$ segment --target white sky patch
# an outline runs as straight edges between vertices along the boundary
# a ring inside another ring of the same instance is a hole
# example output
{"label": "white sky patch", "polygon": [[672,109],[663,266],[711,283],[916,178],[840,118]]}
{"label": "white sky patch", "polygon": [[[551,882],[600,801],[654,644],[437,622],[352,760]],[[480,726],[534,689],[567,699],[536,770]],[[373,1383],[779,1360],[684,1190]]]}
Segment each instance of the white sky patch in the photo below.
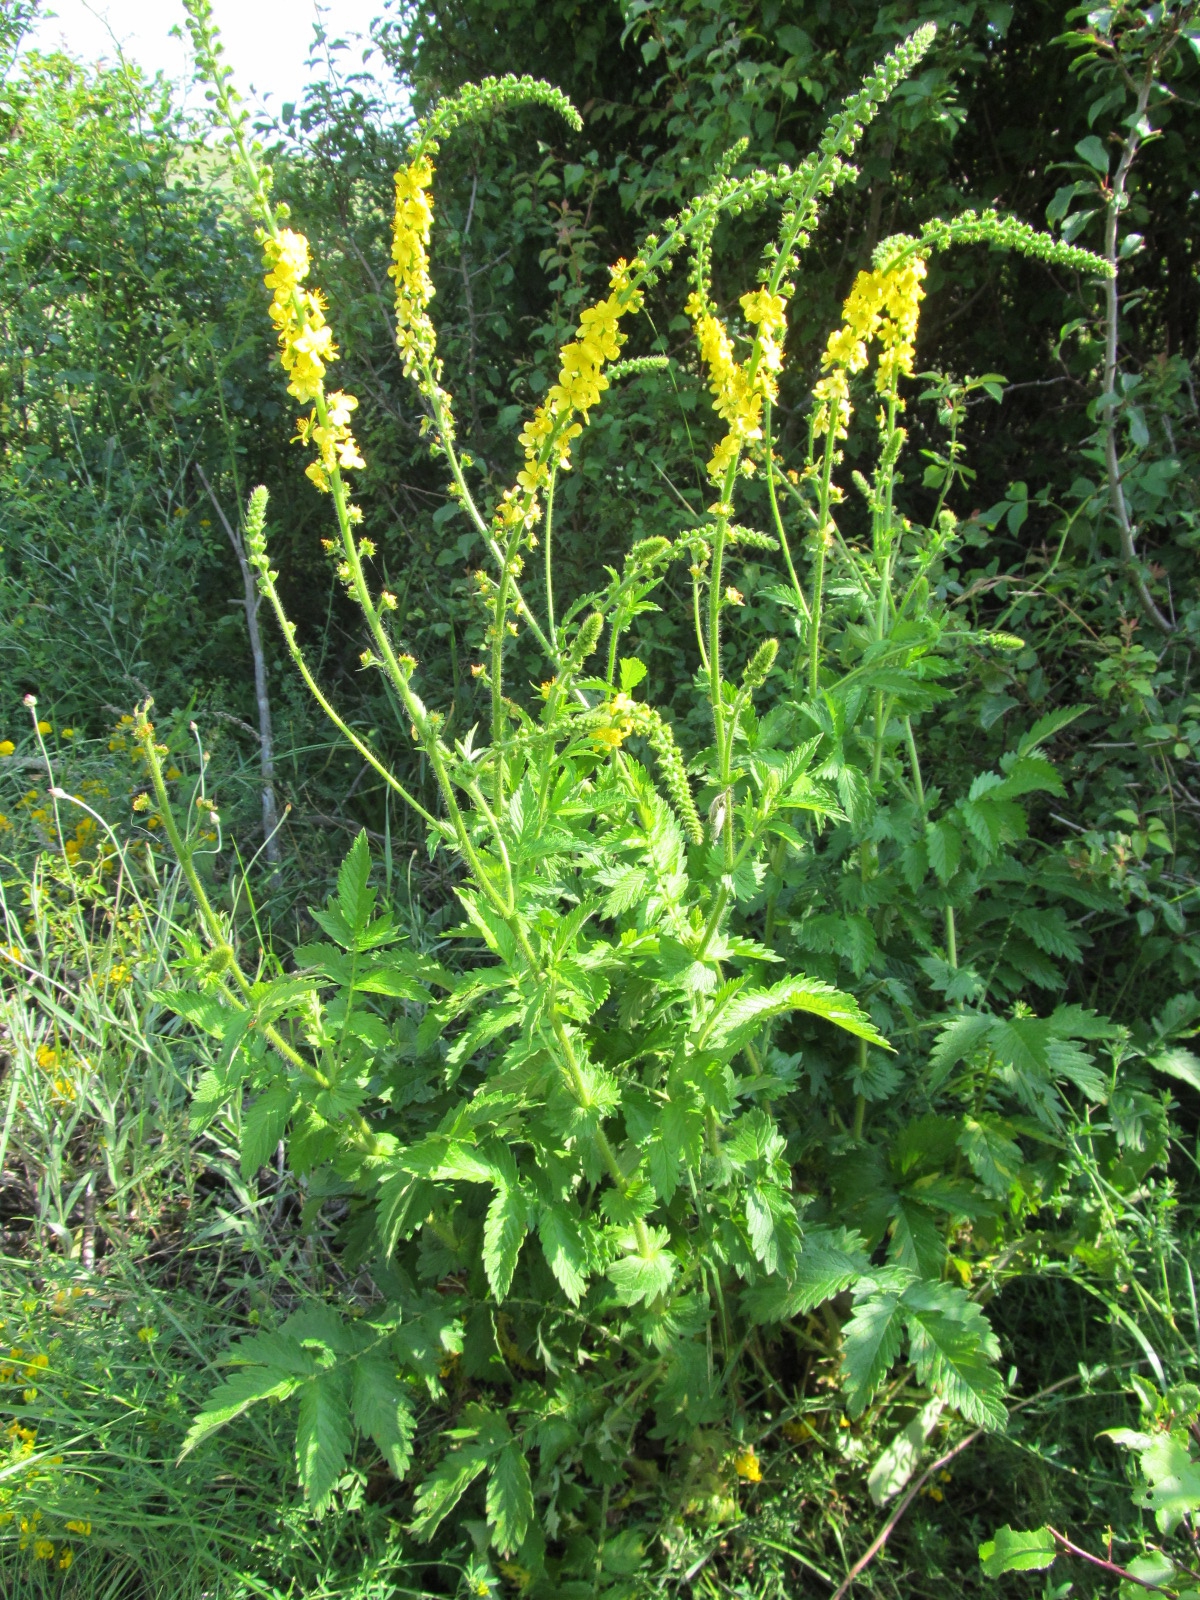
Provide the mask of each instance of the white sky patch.
{"label": "white sky patch", "polygon": [[[120,51],[150,75],[160,70],[176,83],[189,79],[192,62],[185,31],[183,6],[176,0],[46,0],[45,11],[25,41],[42,52],[64,47],[68,54],[90,63],[103,59],[114,63]],[[212,10],[237,87],[244,97],[277,112],[284,103],[298,101],[306,83],[325,74],[323,65],[308,66],[318,8],[314,0],[212,0]],[[330,0],[320,7],[329,39],[345,38],[351,47],[337,56],[340,77],[361,69],[363,54],[369,43],[369,22],[386,8],[383,0]],[[186,37],[171,37],[175,27]]]}

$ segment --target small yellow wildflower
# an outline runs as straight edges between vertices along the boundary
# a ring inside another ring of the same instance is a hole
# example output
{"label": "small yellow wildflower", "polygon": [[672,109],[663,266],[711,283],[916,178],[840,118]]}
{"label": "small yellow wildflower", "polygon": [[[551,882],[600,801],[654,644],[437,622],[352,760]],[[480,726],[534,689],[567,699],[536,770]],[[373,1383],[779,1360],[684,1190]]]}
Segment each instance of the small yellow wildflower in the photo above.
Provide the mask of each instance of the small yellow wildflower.
{"label": "small yellow wildflower", "polygon": [[0,812],[0,832],[7,831],[11,831],[12,824],[6,814]]}
{"label": "small yellow wildflower", "polygon": [[151,1344],[158,1338],[159,1334],[157,1328],[150,1326],[142,1326],[137,1331],[137,1338],[142,1342],[146,1344]]}
{"label": "small yellow wildflower", "polygon": [[13,741],[6,739],[0,742],[0,757],[6,758],[11,756],[15,750],[15,745]]}
{"label": "small yellow wildflower", "polygon": [[49,735],[52,731],[52,725],[48,720],[41,719],[36,723],[37,732],[42,735]]}
{"label": "small yellow wildflower", "polygon": [[32,1554],[35,1560],[41,1560],[48,1561],[53,1560],[55,1553],[55,1546],[51,1540],[42,1537],[34,1541]]}
{"label": "small yellow wildflower", "polygon": [[757,1483],[762,1481],[761,1465],[753,1446],[747,1446],[734,1457],[733,1465],[736,1476],[750,1483]]}
{"label": "small yellow wildflower", "polygon": [[77,731],[72,727],[66,727],[61,730],[61,736],[65,738],[73,738]]}
{"label": "small yellow wildflower", "polygon": [[74,1552],[68,1548],[64,1548],[61,1553],[58,1563],[60,1570],[68,1570],[72,1564],[74,1559]]}
{"label": "small yellow wildflower", "polygon": [[165,776],[168,781],[177,781],[182,775],[181,770],[176,766],[172,765],[166,771]]}
{"label": "small yellow wildflower", "polygon": [[90,1536],[92,1529],[92,1525],[90,1520],[71,1520],[66,1523],[67,1531],[84,1537]]}

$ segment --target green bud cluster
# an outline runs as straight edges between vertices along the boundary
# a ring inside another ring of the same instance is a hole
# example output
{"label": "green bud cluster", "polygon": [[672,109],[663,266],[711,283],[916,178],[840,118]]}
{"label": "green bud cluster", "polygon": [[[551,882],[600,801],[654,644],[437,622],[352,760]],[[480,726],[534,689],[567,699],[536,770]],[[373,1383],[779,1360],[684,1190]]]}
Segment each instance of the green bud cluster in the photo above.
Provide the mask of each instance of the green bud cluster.
{"label": "green bud cluster", "polygon": [[678,815],[686,833],[694,844],[703,843],[703,828],[692,794],[683,759],[670,726],[653,706],[639,707],[639,729],[655,754],[664,787],[671,803]]}

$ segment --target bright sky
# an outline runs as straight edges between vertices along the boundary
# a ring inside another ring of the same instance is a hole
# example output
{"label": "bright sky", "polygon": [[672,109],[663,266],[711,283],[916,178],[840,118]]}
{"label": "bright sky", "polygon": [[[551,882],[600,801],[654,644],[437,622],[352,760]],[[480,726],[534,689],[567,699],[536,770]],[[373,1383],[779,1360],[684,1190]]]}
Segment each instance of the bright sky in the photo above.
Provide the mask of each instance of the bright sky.
{"label": "bright sky", "polygon": [[[179,0],[45,0],[44,14],[26,41],[42,50],[65,47],[70,54],[88,61],[115,58],[114,35],[125,55],[151,74],[160,69],[173,79],[182,80],[190,73],[190,56],[184,41],[170,36],[173,26],[182,27],[184,12]],[[212,0],[212,11],[240,92],[278,110],[283,103],[296,100],[313,74],[305,65],[317,10],[315,0]],[[385,10],[384,0],[324,0],[325,26],[330,39],[347,38],[352,48],[339,56],[341,72],[359,69],[371,19]],[[360,34],[364,44],[355,47],[351,35]]]}

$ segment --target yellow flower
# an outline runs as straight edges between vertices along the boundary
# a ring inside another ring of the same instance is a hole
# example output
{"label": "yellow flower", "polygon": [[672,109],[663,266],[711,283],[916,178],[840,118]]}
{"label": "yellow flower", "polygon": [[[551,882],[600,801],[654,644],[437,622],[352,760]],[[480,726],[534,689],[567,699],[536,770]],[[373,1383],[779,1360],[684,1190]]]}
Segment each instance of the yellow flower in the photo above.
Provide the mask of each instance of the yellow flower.
{"label": "yellow flower", "polygon": [[74,1552],[66,1547],[61,1553],[58,1564],[59,1568],[65,1571],[71,1566],[74,1558]]}
{"label": "yellow flower", "polygon": [[44,1538],[39,1538],[34,1541],[33,1548],[33,1555],[35,1560],[42,1560],[49,1561],[53,1559],[55,1554],[55,1546],[51,1540]]}
{"label": "yellow flower", "polygon": [[282,364],[289,377],[288,392],[302,403],[313,402],[321,391],[327,365],[338,358],[332,331],[325,322],[323,300],[318,292],[305,290],[302,286],[309,269],[309,245],[303,235],[284,228],[276,238],[267,238],[264,243],[264,254],[268,269],[263,282],[274,291],[270,315],[278,330]]}
{"label": "yellow flower", "polygon": [[15,745],[13,741],[6,739],[0,742],[0,757],[9,757],[15,752]]}
{"label": "yellow flower", "polygon": [[736,1475],[743,1480],[753,1483],[762,1482],[762,1474],[760,1462],[755,1451],[752,1446],[748,1446],[734,1457],[733,1465]]}
{"label": "yellow flower", "polygon": [[519,436],[526,461],[516,480],[521,495],[508,490],[497,511],[495,520],[503,526],[521,524],[530,529],[542,514],[537,495],[549,485],[552,465],[563,471],[570,467],[570,444],[582,431],[583,423],[609,386],[602,368],[618,356],[627,336],[618,327],[621,319],[642,309],[644,293],[634,285],[633,274],[643,269],[640,259],[628,264],[623,258],[610,269],[610,294],[582,311],[574,339],[561,347],[559,377]]}
{"label": "yellow flower", "polygon": [[749,446],[762,438],[762,412],[765,401],[774,401],[777,394],[776,376],[782,367],[784,334],[786,330],[786,302],[784,296],[763,286],[742,296],[740,303],[747,321],[757,328],[757,354],[752,350],[745,363],[738,362],[730,335],[724,323],[711,311],[701,294],[693,292],[684,307],[692,319],[702,357],[709,372],[709,387],[717,415],[726,423],[729,430],[714,450],[707,467],[710,478],[719,484]]}
{"label": "yellow flower", "polygon": [[142,1326],[137,1331],[137,1337],[142,1343],[151,1344],[158,1338],[158,1330],[151,1326]]}
{"label": "yellow flower", "polygon": [[76,731],[73,727],[66,727],[61,730],[61,736],[65,738],[74,738]]}
{"label": "yellow flower", "polygon": [[306,469],[306,474],[324,493],[329,491],[329,478],[336,466],[343,470],[364,468],[365,464],[349,426],[349,420],[359,403],[354,396],[337,390],[326,397],[326,422],[322,425],[316,407],[307,418],[298,419],[296,438],[302,442],[316,444],[318,457]]}
{"label": "yellow flower", "polygon": [[84,1537],[90,1536],[92,1529],[92,1525],[90,1520],[71,1520],[66,1523],[67,1531]]}
{"label": "yellow flower", "polygon": [[827,374],[813,389],[817,407],[814,417],[815,432],[825,434],[832,425],[836,439],[846,437],[850,415],[848,376],[866,369],[869,343],[877,339],[881,348],[875,383],[877,393],[895,396],[899,376],[912,374],[915,358],[915,342],[927,263],[920,257],[913,256],[888,269],[859,273],[843,307],[842,326],[830,334],[821,363]]}
{"label": "yellow flower", "polygon": [[52,732],[52,724],[48,721],[44,719],[39,719],[36,725],[38,734],[47,735]]}

